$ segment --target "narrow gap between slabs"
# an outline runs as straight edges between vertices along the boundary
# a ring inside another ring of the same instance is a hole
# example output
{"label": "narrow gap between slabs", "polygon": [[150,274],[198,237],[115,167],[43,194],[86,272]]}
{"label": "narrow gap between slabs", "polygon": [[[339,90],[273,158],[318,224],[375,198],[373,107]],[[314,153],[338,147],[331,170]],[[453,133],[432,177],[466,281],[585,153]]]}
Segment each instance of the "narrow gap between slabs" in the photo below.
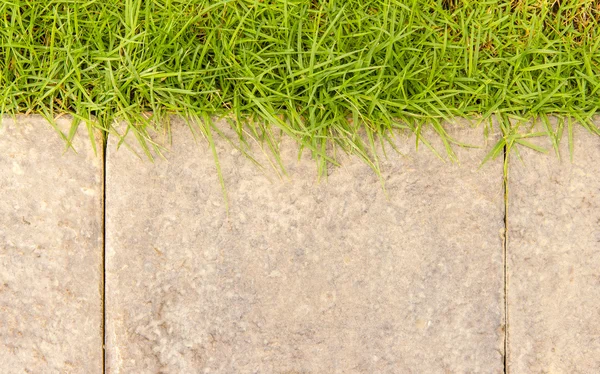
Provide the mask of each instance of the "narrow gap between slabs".
{"label": "narrow gap between slabs", "polygon": [[508,348],[508,327],[509,323],[508,308],[508,259],[507,255],[508,239],[508,200],[509,196],[508,192],[509,186],[509,170],[508,166],[509,158],[507,146],[506,144],[504,147],[503,181],[504,201],[504,226],[503,249],[503,267],[504,299],[504,339],[503,370],[504,374],[508,374],[508,357],[509,353]]}
{"label": "narrow gap between slabs", "polygon": [[103,192],[102,199],[102,254],[102,324],[101,328],[102,340],[102,373],[106,374],[106,192],[107,188],[106,181],[107,152],[108,138],[108,133],[105,133],[103,141],[103,153],[102,151],[103,162],[102,175],[103,173],[102,192]]}

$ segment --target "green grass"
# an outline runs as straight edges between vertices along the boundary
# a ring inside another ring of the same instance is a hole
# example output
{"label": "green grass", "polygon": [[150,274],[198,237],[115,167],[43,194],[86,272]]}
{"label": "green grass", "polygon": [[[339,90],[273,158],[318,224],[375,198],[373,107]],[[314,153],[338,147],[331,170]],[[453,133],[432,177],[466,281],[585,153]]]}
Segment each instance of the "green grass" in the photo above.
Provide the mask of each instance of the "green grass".
{"label": "green grass", "polygon": [[[428,140],[420,136],[426,126],[432,127],[442,140],[451,159],[457,142],[445,132],[453,117],[472,118],[489,130],[489,119],[495,114],[504,136],[488,156],[493,157],[518,146],[534,147],[519,128],[526,120],[541,119],[555,145],[566,133],[571,141],[574,122],[600,135],[591,119],[600,107],[600,0],[386,0],[305,1],[301,0],[235,0],[219,1],[189,0],[3,0],[0,5],[0,114],[39,113],[51,120],[64,113],[76,118],[69,139],[81,123],[111,133],[117,121],[125,121],[150,156],[153,145],[147,130],[162,127],[171,114],[184,116],[205,135],[211,144],[218,131],[209,118],[228,115],[242,141],[250,134],[263,140],[276,154],[275,132],[281,131],[296,139],[303,149],[311,151],[323,171],[327,162],[335,162],[330,151],[332,146],[360,156],[377,171],[378,167],[372,151],[377,142],[385,141],[396,128],[415,132],[419,143],[428,145]],[[550,126],[546,119],[551,115],[559,117],[559,126]]]}

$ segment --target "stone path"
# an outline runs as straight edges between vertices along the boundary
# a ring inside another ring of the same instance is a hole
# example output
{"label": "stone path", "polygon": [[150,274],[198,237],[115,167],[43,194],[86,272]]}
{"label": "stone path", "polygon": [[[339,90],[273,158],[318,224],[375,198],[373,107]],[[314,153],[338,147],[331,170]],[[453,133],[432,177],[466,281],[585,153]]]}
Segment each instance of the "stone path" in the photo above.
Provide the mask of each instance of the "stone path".
{"label": "stone path", "polygon": [[[102,260],[103,178],[102,155],[93,152],[88,135],[82,128],[73,145],[78,152],[64,152],[65,144],[48,124],[38,117],[18,117],[17,121],[5,117],[0,132],[0,373],[102,373],[102,289],[103,267]],[[59,127],[66,132],[70,121],[58,120]]]}
{"label": "stone path", "polygon": [[[385,163],[388,200],[372,170],[356,159],[330,174],[327,182],[317,183],[314,161],[305,159],[296,164],[292,152],[283,154],[291,176],[282,181],[271,178],[226,145],[219,145],[219,155],[229,193],[231,211],[227,217],[210,150],[195,143],[189,131],[180,124],[173,125],[173,148],[179,150],[154,163],[142,163],[129,151],[114,152],[114,141],[107,152],[107,366],[110,372],[192,372],[199,367],[208,372],[301,372],[392,372],[401,367],[420,372],[442,370],[470,372],[482,367],[501,372],[503,291],[502,237],[504,211],[501,162],[496,162],[477,173],[484,151],[462,151],[463,167],[442,164],[431,152],[412,152],[413,138],[399,142],[407,156],[394,155]],[[463,140],[481,142],[481,130],[461,131]]]}
{"label": "stone path", "polygon": [[[524,165],[511,158],[509,183],[508,242],[504,244],[505,212],[501,159],[479,168],[480,161],[493,144],[485,144],[480,130],[456,129],[452,135],[481,149],[457,149],[461,165],[441,162],[426,148],[415,152],[413,138],[399,138],[397,144],[404,155],[389,152],[383,163],[386,192],[368,167],[352,158],[330,171],[327,181],[317,181],[315,164],[305,156],[298,162],[291,143],[281,146],[289,177],[278,178],[272,169],[261,170],[223,141],[216,142],[229,197],[228,215],[211,154],[201,138],[197,145],[185,127],[175,121],[171,146],[162,135],[156,139],[168,149],[152,163],[138,159],[129,149],[116,149],[116,137],[110,138],[103,172],[101,155],[94,156],[87,136],[78,136],[77,153],[60,151],[64,145],[41,118],[20,117],[17,124],[6,119],[0,130],[0,342],[0,372],[217,373],[464,373],[594,372],[600,365],[599,301],[600,285],[600,169],[595,161],[600,155],[600,140],[582,132],[575,134],[575,163],[523,150]],[[254,149],[262,165],[269,165],[267,156]],[[102,183],[105,175],[106,187],[104,213]]]}
{"label": "stone path", "polygon": [[[512,373],[596,373],[600,369],[600,141],[577,127],[574,138],[574,163],[569,162],[568,142],[563,142],[561,149],[562,163],[554,155],[547,156],[525,148],[522,152],[523,162],[511,162],[509,191],[508,282],[509,350],[510,368]],[[546,138],[538,138],[537,144],[551,150],[551,145]]]}

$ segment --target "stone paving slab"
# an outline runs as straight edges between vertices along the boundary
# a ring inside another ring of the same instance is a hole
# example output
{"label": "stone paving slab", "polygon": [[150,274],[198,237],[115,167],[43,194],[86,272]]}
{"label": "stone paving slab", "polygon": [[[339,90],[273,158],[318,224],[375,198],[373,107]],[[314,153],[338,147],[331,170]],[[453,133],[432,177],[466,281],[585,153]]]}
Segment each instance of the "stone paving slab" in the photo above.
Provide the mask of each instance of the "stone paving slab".
{"label": "stone paving slab", "polygon": [[[28,116],[15,119],[4,117],[0,130],[0,373],[102,373],[102,198],[103,162],[101,154],[94,155],[86,129],[81,127],[74,145],[79,154],[72,151],[64,152],[65,144],[45,120],[37,116]],[[59,128],[66,133],[70,120],[58,120]]]}
{"label": "stone paving slab", "polygon": [[574,141],[574,161],[570,162],[566,130],[560,150],[562,161],[557,158],[547,138],[532,139],[539,145],[551,150],[552,154],[548,155],[521,148],[522,163],[513,155],[511,160],[509,186],[508,233],[507,259],[508,264],[508,368],[510,373],[595,373],[600,372],[600,139],[579,128],[575,128]]}
{"label": "stone paving slab", "polygon": [[[230,201],[227,215],[212,156],[205,143],[195,144],[183,124],[172,124],[172,151],[152,163],[140,161],[129,149],[115,150],[116,138],[112,136],[107,153],[106,234],[106,294],[107,369],[109,373],[159,372],[164,373],[445,373],[466,372],[499,373],[503,371],[503,268],[503,244],[504,212],[501,159],[477,169],[490,144],[479,150],[457,150],[462,165],[443,163],[424,147],[415,154],[413,138],[401,138],[397,144],[405,156],[388,153],[389,159],[383,163],[387,194],[382,190],[378,178],[360,160],[347,160],[340,169],[332,169],[327,181],[317,182],[315,164],[305,156],[297,163],[293,144],[281,146],[289,176],[278,180],[272,170],[262,171],[222,141],[216,141]],[[481,130],[457,129],[455,137],[473,144],[483,144]]]}

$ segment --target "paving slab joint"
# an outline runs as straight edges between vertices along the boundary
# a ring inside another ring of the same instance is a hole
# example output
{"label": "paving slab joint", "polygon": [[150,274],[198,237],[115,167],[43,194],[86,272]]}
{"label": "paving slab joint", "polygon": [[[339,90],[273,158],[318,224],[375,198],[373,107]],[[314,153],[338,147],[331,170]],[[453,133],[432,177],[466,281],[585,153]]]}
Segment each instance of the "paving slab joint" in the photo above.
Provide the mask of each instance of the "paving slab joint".
{"label": "paving slab joint", "polygon": [[102,168],[102,324],[101,328],[102,338],[102,373],[106,374],[106,294],[106,177],[107,155],[108,135],[106,132],[103,137]]}
{"label": "paving slab joint", "polygon": [[503,245],[503,259],[504,303],[504,341],[503,364],[503,372],[506,374],[509,372],[508,367],[508,300],[508,259],[507,255],[508,229],[508,202],[509,194],[508,196],[509,180],[509,150],[507,145],[504,145],[504,152],[503,184],[504,194],[504,222]]}

